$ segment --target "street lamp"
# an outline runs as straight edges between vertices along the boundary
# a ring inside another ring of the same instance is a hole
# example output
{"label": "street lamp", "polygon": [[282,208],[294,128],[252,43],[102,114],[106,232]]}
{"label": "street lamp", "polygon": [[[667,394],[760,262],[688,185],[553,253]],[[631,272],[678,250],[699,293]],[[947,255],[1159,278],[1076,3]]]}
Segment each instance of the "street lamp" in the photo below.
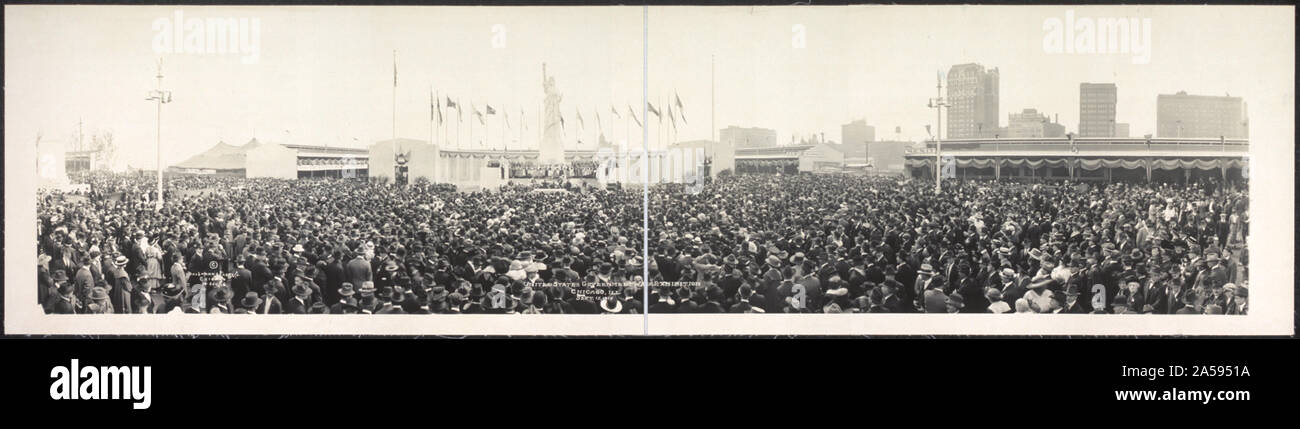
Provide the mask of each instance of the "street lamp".
{"label": "street lamp", "polygon": [[161,163],[161,105],[172,101],[172,96],[171,91],[166,91],[162,89],[162,82],[163,76],[161,68],[162,61],[159,58],[157,75],[158,83],[158,87],[155,91],[150,91],[146,101],[156,101],[157,106],[156,129],[156,137],[157,151],[156,156],[157,178],[157,198],[155,210],[160,211],[163,206],[163,173]]}
{"label": "street lamp", "polygon": [[941,141],[941,108],[950,106],[942,96],[942,91],[941,76],[936,73],[936,91],[937,97],[929,99],[927,107],[936,109],[936,130],[934,137],[936,144],[935,185],[935,194],[941,193]]}

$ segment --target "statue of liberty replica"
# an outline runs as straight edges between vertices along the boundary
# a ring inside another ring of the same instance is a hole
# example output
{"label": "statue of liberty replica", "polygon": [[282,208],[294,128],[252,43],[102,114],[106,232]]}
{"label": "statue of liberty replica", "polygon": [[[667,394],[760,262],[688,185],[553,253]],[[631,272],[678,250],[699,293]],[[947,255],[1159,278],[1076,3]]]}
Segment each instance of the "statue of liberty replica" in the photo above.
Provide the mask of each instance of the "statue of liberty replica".
{"label": "statue of liberty replica", "polygon": [[543,66],[544,113],[543,136],[539,146],[538,164],[560,164],[564,162],[564,147],[562,139],[562,128],[560,114],[560,103],[563,97],[557,93],[554,77],[547,76],[545,63]]}

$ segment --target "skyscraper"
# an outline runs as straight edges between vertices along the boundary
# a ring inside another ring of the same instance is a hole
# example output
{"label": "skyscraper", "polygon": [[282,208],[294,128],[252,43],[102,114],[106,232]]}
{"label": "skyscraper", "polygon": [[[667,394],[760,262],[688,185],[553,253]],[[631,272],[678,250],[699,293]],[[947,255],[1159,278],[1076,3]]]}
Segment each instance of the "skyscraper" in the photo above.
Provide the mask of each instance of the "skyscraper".
{"label": "skyscraper", "polygon": [[1249,138],[1246,104],[1240,97],[1189,95],[1183,90],[1175,94],[1159,94],[1157,101],[1157,137],[1192,138]]}
{"label": "skyscraper", "polygon": [[864,119],[841,125],[841,143],[846,144],[858,144],[875,141],[875,130],[873,126],[869,126]]}
{"label": "skyscraper", "polygon": [[1116,133],[1116,115],[1117,89],[1114,83],[1080,83],[1080,114],[1079,137],[1114,137]]}
{"label": "skyscraper", "polygon": [[996,68],[986,71],[982,65],[971,63],[952,66],[948,74],[947,100],[949,104],[947,126],[947,138],[967,138],[990,137],[998,133],[999,123],[999,74]]}

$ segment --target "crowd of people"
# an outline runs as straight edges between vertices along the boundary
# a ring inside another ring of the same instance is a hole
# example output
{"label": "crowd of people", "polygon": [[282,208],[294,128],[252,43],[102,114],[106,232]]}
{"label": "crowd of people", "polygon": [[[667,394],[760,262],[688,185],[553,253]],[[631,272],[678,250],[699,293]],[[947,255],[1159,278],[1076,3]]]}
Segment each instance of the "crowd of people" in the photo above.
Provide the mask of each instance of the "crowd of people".
{"label": "crowd of people", "polygon": [[[233,313],[262,314],[621,313],[639,312],[642,277],[642,193],[638,190],[576,189],[571,192],[537,192],[530,187],[510,186],[490,191],[458,192],[450,185],[419,183],[397,186],[362,180],[292,180],[202,176],[168,177],[161,210],[155,210],[154,177],[95,173],[73,176],[74,182],[92,185],[88,195],[38,194],[38,300],[46,313]],[[613,291],[603,299],[583,299],[586,284]]]}
{"label": "crowd of people", "polygon": [[401,186],[358,180],[293,180],[181,175],[167,179],[162,210],[155,210],[154,180],[148,177],[94,173],[74,177],[93,188],[86,196],[41,192],[38,207],[38,299],[46,313],[165,313],[330,314],[561,313],[594,314],[667,313],[943,313],[1246,314],[1248,310],[1248,194],[1240,185],[968,181],[946,181],[940,194],[926,180],[838,175],[727,175],[702,186],[656,185],[649,188],[649,258],[642,259],[643,193],[639,190],[585,188],[564,192],[540,192],[532,186],[509,186],[489,191],[459,192],[452,186],[422,182]]}
{"label": "crowd of people", "polygon": [[1210,183],[1164,184],[985,181],[944,181],[942,192],[935,194],[934,182],[881,176],[777,175],[729,175],[700,188],[656,184],[649,193],[650,313],[951,313],[1246,314],[1248,310],[1248,193],[1238,186]]}

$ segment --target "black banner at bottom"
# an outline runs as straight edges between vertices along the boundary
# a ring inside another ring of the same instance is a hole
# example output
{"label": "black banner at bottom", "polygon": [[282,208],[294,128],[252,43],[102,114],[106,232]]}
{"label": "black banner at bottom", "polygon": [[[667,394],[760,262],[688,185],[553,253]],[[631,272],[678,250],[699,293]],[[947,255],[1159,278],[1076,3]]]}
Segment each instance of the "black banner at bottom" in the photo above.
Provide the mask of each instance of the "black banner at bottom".
{"label": "black banner at bottom", "polygon": [[[261,407],[267,405],[323,418],[339,404],[373,404],[362,407],[421,410],[433,404],[456,404],[457,410],[487,405],[471,398],[490,398],[517,391],[531,407],[572,397],[568,391],[587,392],[589,401],[609,401],[609,409],[675,409],[686,403],[705,404],[711,410],[756,406],[767,399],[811,410],[840,402],[847,410],[968,410],[974,413],[1036,413],[1104,417],[1123,410],[1181,413],[1225,413],[1255,409],[1280,409],[1293,402],[1296,376],[1295,340],[1187,339],[900,339],[859,338],[846,341],[771,339],[535,339],[494,341],[424,337],[373,339],[5,339],[3,374],[10,409],[38,415],[174,415],[191,418],[208,407]],[[596,393],[610,389],[623,393],[614,397]]]}

